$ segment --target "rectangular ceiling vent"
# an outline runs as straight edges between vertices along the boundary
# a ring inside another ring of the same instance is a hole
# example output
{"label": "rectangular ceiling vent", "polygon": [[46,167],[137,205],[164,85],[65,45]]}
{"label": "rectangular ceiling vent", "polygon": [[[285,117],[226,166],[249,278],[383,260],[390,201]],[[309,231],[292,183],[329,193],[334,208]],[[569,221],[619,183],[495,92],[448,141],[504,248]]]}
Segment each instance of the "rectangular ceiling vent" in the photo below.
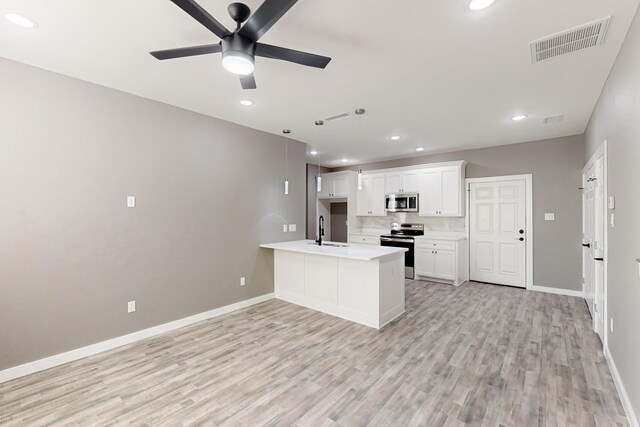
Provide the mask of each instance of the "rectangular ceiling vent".
{"label": "rectangular ceiling vent", "polygon": [[327,122],[331,122],[347,118],[351,116],[350,114],[345,112],[345,113],[338,114],[330,117],[325,118],[326,123]]}
{"label": "rectangular ceiling vent", "polygon": [[530,42],[530,47],[532,63],[541,62],[556,57],[572,53],[581,50],[594,47],[602,44],[604,40],[605,35],[611,16],[607,17],[555,34]]}
{"label": "rectangular ceiling vent", "polygon": [[553,116],[545,117],[543,120],[543,124],[549,124],[562,122],[564,118],[564,115],[555,115],[557,116]]}

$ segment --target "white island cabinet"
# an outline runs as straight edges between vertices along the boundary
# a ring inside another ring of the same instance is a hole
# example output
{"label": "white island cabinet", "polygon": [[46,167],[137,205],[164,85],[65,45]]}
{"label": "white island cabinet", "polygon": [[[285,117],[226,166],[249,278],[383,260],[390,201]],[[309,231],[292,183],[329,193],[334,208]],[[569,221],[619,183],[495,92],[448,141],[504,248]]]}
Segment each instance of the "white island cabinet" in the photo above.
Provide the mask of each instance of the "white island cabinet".
{"label": "white island cabinet", "polygon": [[379,329],[405,312],[404,253],[407,249],[355,244],[338,246],[316,245],[310,240],[259,245],[274,250],[274,277],[275,297],[290,302],[371,327]]}

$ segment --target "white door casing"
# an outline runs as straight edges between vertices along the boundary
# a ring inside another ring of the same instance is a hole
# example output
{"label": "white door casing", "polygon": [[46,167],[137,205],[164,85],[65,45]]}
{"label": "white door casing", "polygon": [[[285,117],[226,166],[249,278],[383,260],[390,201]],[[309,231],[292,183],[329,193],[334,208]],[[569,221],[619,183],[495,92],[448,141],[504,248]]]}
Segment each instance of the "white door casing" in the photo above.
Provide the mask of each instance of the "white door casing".
{"label": "white door casing", "polygon": [[470,280],[527,288],[527,240],[531,231],[527,226],[527,183],[525,179],[516,179],[508,180],[500,179],[493,181],[487,179],[480,182],[469,182],[469,206],[470,262]]}

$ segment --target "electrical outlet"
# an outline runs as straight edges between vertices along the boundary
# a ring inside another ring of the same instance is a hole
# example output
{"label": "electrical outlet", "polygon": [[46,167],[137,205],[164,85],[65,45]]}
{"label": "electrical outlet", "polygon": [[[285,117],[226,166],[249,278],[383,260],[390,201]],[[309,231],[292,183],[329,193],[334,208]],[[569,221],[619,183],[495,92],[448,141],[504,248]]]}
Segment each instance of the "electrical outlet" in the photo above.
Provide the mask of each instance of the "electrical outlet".
{"label": "electrical outlet", "polygon": [[295,224],[290,224],[289,227],[289,232],[296,232],[297,228],[297,225]]}
{"label": "electrical outlet", "polygon": [[610,321],[610,330],[612,334],[614,330],[614,320],[611,316]]}
{"label": "electrical outlet", "polygon": [[554,221],[555,219],[555,214],[553,213],[545,213],[544,216],[544,220],[547,221]]}
{"label": "electrical outlet", "polygon": [[241,277],[240,280],[240,286],[245,286],[246,283],[245,278],[246,277]]}
{"label": "electrical outlet", "polygon": [[130,208],[134,208],[136,203],[135,198],[135,196],[127,196],[127,207]]}
{"label": "electrical outlet", "polygon": [[283,226],[283,232],[286,232],[284,233],[288,232],[288,226],[289,225],[285,224]]}
{"label": "electrical outlet", "polygon": [[135,312],[136,310],[136,302],[135,300],[133,301],[129,301],[127,306],[128,312],[129,313]]}

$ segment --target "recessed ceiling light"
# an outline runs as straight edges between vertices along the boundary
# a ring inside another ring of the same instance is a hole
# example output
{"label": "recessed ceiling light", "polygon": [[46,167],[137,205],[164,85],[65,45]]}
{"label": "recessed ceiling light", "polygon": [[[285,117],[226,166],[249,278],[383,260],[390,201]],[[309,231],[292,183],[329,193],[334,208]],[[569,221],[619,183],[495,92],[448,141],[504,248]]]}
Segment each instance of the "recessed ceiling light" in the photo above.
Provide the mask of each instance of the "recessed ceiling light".
{"label": "recessed ceiling light", "polygon": [[342,161],[344,163],[348,162],[348,159],[344,158],[340,161]]}
{"label": "recessed ceiling light", "polygon": [[490,6],[494,3],[495,0],[472,0],[469,4],[470,9],[475,11],[484,9]]}
{"label": "recessed ceiling light", "polygon": [[515,121],[520,121],[526,118],[528,116],[524,115],[519,115],[512,117],[512,120]]}
{"label": "recessed ceiling light", "polygon": [[420,152],[424,151],[424,148],[420,147],[418,148],[416,148],[417,153],[418,152]]}
{"label": "recessed ceiling light", "polygon": [[14,13],[6,13],[5,18],[12,23],[23,28],[30,28],[28,29],[36,28],[35,22],[28,18],[24,16]]}
{"label": "recessed ceiling light", "polygon": [[310,151],[310,154],[312,155],[316,155],[319,153],[316,151]]}
{"label": "recessed ceiling light", "polygon": [[246,99],[240,101],[240,104],[244,106],[251,106],[255,103],[253,101]]}
{"label": "recessed ceiling light", "polygon": [[395,136],[391,136],[390,139],[393,140],[399,140],[401,137],[397,135],[393,135]]}

